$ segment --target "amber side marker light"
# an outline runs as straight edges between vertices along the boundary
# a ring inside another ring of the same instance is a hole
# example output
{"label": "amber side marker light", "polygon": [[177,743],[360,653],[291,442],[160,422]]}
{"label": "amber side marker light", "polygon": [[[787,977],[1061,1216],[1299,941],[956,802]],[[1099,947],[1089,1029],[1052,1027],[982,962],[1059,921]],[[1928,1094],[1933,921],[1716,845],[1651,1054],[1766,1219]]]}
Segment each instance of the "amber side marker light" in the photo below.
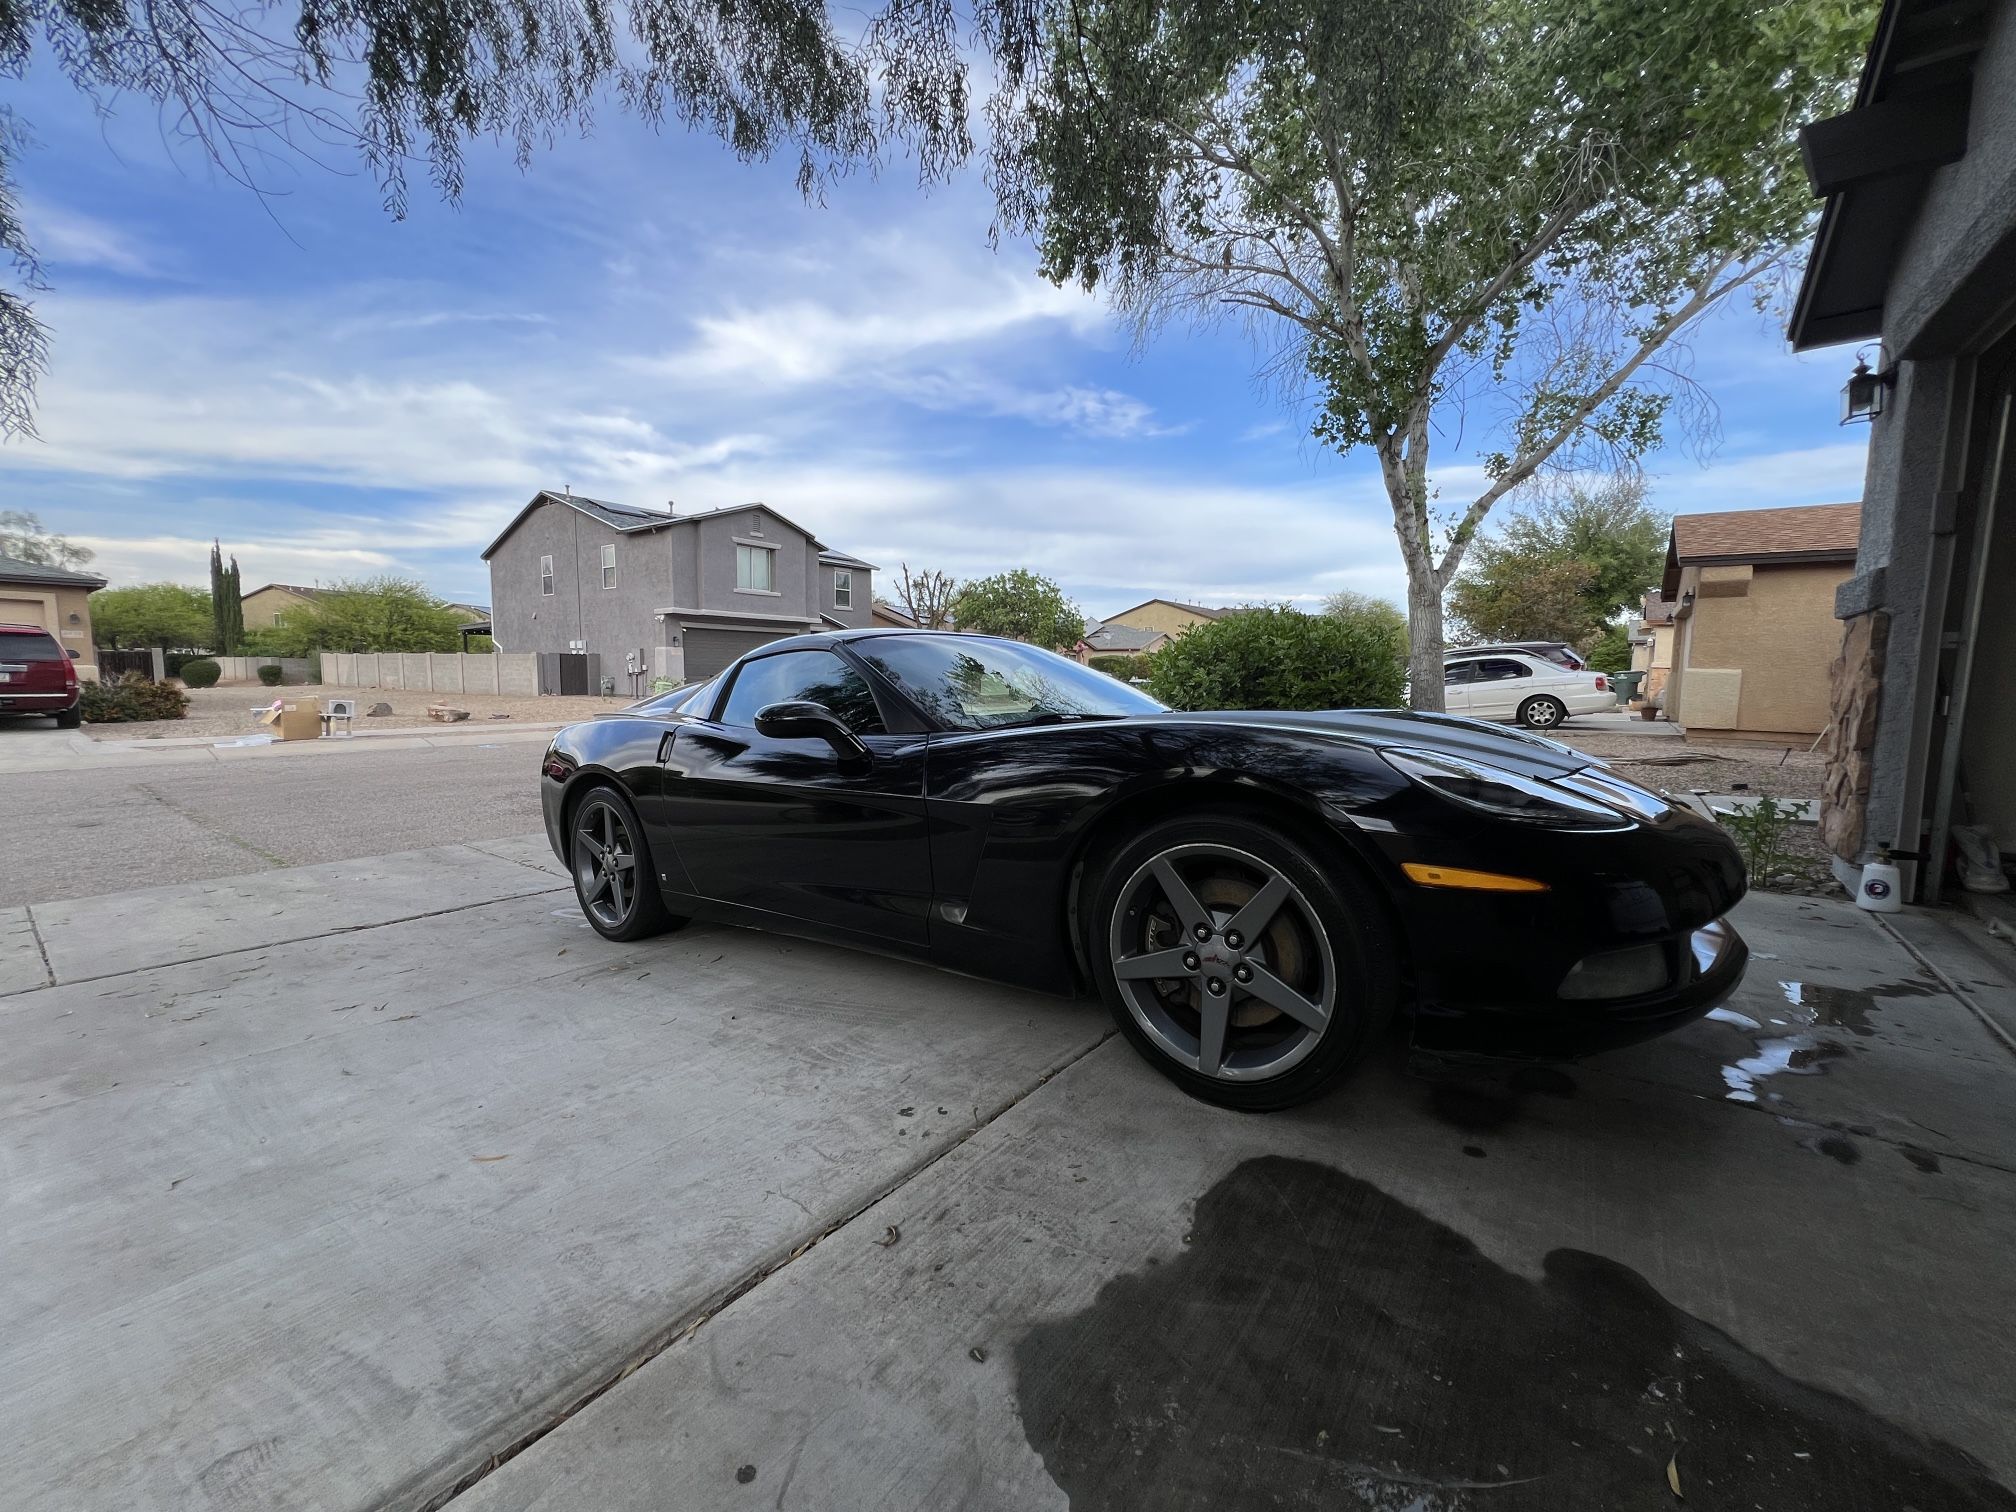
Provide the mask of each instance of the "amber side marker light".
{"label": "amber side marker light", "polygon": [[1403,870],[1412,881],[1425,887],[1510,892],[1544,892],[1549,890],[1548,884],[1534,879],[1475,870],[1436,866],[1423,863],[1403,863]]}

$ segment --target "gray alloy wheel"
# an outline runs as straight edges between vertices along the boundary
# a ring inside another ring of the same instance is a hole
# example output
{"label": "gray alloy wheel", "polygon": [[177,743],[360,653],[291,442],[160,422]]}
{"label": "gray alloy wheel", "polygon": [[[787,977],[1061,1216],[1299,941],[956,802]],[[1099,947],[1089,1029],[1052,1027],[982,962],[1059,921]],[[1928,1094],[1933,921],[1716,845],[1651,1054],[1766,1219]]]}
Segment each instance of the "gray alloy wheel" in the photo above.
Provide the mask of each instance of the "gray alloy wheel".
{"label": "gray alloy wheel", "polygon": [[605,937],[624,942],[638,940],[684,924],[686,920],[669,912],[660,893],[649,847],[635,813],[625,797],[613,786],[597,786],[582,796],[569,821],[568,859],[578,898],[589,924]]}
{"label": "gray alloy wheel", "polygon": [[605,796],[595,793],[581,804],[574,817],[572,855],[577,894],[590,920],[607,931],[619,931],[629,923],[639,904],[637,848],[627,815]]}
{"label": "gray alloy wheel", "polygon": [[1121,886],[1109,921],[1106,943],[1120,1002],[1151,1043],[1177,1065],[1219,1083],[1256,1083],[1283,1076],[1305,1060],[1321,1042],[1337,1010],[1339,978],[1331,943],[1316,910],[1297,884],[1270,862],[1233,845],[1191,841],[1151,855]]}
{"label": "gray alloy wheel", "polygon": [[1519,722],[1529,728],[1538,729],[1550,729],[1558,726],[1566,720],[1568,711],[1560,701],[1550,696],[1540,696],[1529,700],[1520,707],[1518,714]]}

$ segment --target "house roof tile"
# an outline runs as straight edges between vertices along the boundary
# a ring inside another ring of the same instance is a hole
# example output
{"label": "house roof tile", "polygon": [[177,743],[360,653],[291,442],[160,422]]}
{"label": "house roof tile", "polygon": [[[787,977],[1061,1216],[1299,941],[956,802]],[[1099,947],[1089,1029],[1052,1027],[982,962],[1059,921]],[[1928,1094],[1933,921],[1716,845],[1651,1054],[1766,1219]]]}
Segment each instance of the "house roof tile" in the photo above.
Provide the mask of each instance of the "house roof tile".
{"label": "house roof tile", "polygon": [[1690,564],[1763,562],[1772,560],[1803,561],[1853,560],[1859,542],[1860,503],[1730,511],[1674,517],[1662,590],[1668,598],[1677,595],[1682,567]]}
{"label": "house roof tile", "polygon": [[0,555],[0,581],[35,583],[96,589],[103,588],[108,580],[101,576]]}

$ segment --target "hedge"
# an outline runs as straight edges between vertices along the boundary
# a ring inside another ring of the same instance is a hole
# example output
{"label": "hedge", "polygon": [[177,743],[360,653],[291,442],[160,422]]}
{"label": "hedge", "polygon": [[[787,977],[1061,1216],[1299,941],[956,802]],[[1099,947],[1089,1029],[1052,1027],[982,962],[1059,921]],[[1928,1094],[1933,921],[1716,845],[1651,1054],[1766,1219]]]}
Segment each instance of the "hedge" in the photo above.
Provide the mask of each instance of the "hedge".
{"label": "hedge", "polygon": [[190,702],[182,690],[167,684],[156,684],[135,673],[128,673],[119,681],[108,685],[95,681],[85,682],[81,689],[80,713],[84,722],[93,724],[178,719],[184,718]]}
{"label": "hedge", "polygon": [[221,667],[217,661],[206,658],[198,658],[183,663],[178,674],[185,685],[191,688],[208,688],[217,684],[221,675]]}

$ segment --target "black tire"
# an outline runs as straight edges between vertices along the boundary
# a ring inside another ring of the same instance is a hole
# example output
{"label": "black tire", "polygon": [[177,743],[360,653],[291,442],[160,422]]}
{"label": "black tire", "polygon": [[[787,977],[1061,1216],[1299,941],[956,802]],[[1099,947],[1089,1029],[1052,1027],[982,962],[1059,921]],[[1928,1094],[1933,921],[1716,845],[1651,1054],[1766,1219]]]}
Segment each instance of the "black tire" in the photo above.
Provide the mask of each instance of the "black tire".
{"label": "black tire", "polygon": [[1569,712],[1561,701],[1550,696],[1543,695],[1529,699],[1519,707],[1517,717],[1519,724],[1532,729],[1558,729],[1569,716]]}
{"label": "black tire", "polygon": [[81,726],[81,708],[73,708],[68,710],[61,711],[55,715],[55,721],[58,728],[67,729],[75,729]]}
{"label": "black tire", "polygon": [[[1320,859],[1257,815],[1207,811],[1162,821],[1109,847],[1089,865],[1078,924],[1088,966],[1119,1028],[1144,1058],[1191,1096],[1228,1108],[1257,1112],[1284,1109],[1312,1098],[1377,1044],[1399,1004],[1398,941],[1373,886],[1345,861]],[[1203,908],[1214,931],[1202,944],[1182,929],[1179,904],[1162,879],[1161,865],[1173,866],[1192,906]],[[1287,890],[1250,941],[1236,938],[1244,904],[1275,887],[1277,877]],[[1152,979],[1139,967],[1124,985],[1115,967],[1138,956],[1185,967],[1176,977]],[[1300,1006],[1296,1020],[1273,1006],[1286,985]],[[1213,1039],[1206,1007],[1221,1015]],[[1299,1015],[1320,1006],[1327,983],[1327,1013]],[[1214,974],[1223,990],[1205,995]]]}
{"label": "black tire", "polygon": [[[587,922],[607,939],[627,942],[659,934],[686,921],[665,909],[644,831],[628,798],[612,786],[594,786],[573,805],[568,822],[568,858],[577,898]],[[603,865],[605,854],[618,858],[613,865]]]}

